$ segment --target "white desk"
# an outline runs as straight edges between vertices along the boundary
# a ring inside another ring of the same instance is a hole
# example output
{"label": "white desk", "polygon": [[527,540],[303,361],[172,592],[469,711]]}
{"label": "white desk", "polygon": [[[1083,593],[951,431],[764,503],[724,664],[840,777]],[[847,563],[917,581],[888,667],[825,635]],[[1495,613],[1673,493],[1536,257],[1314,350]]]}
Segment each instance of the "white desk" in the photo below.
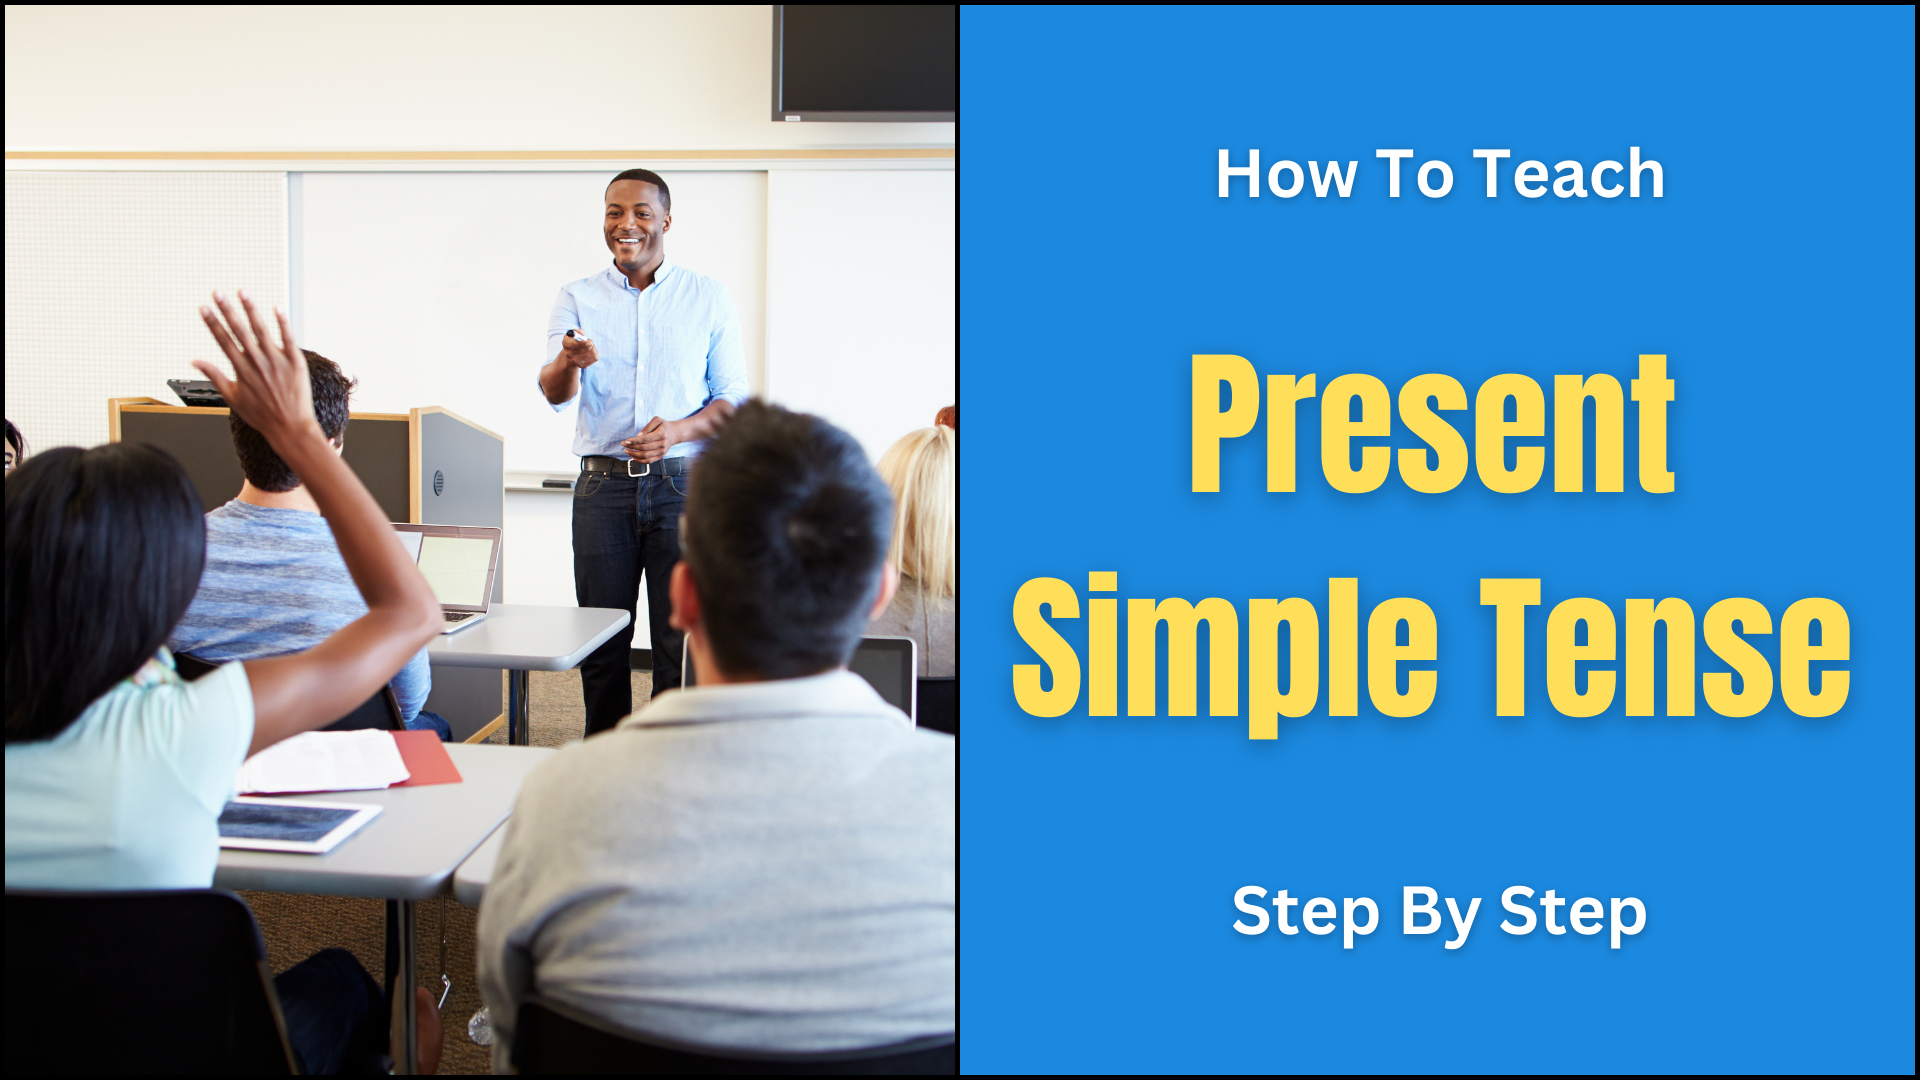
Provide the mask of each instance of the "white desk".
{"label": "white desk", "polygon": [[213,883],[216,888],[420,901],[445,894],[455,869],[508,817],[525,776],[556,751],[545,749],[456,744],[445,747],[462,777],[461,783],[290,797],[329,801],[380,804],[384,811],[367,826],[324,855],[222,849]]}
{"label": "white desk", "polygon": [[503,843],[506,827],[503,823],[457,868],[453,881],[453,893],[461,903],[474,907],[479,906],[490,883]]}
{"label": "white desk", "polygon": [[[449,893],[454,872],[509,816],[525,777],[556,751],[523,747],[451,744],[445,747],[462,777],[462,783],[296,797],[343,802],[378,803],[385,808],[374,821],[323,856],[222,849],[213,882],[216,888],[288,893],[382,898],[389,901],[388,911],[398,935],[396,987],[416,986],[417,901]],[[410,1072],[417,1045],[417,1007],[413,993],[402,993],[406,1049],[399,1071]]]}
{"label": "white desk", "polygon": [[631,622],[632,612],[617,609],[495,604],[478,624],[452,634],[441,635],[427,645],[429,663],[438,666],[505,669],[509,671],[508,743],[525,747],[530,739],[528,716],[529,671],[564,671],[573,669],[590,653]]}

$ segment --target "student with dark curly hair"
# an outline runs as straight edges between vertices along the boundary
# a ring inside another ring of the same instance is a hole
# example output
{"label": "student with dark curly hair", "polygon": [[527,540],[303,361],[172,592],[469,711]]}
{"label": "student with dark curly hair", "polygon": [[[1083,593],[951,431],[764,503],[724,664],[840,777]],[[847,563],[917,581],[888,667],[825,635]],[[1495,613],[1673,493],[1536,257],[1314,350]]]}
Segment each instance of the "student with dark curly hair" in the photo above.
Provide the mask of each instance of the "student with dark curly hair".
{"label": "student with dark curly hair", "polygon": [[[206,514],[206,564],[196,596],[168,639],[171,651],[216,664],[304,652],[368,610],[321,511],[297,473],[260,432],[236,413],[230,417],[230,429],[245,480],[238,496]],[[354,382],[332,360],[304,349],[316,420],[335,453],[343,451]],[[391,682],[403,719],[410,727],[433,728],[446,738],[445,720],[421,711],[432,689],[427,653],[422,649],[400,671]]]}

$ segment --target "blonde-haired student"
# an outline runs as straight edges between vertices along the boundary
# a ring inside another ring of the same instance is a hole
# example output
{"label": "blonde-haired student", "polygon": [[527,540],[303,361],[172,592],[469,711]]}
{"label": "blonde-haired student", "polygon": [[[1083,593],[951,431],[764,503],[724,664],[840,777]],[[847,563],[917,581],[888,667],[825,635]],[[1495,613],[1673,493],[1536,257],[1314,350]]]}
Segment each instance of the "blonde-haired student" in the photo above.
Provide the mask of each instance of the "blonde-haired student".
{"label": "blonde-haired student", "polygon": [[899,573],[899,587],[893,603],[871,623],[868,633],[875,636],[906,636],[917,642],[919,677],[945,678],[955,676],[955,428],[939,425],[910,432],[885,452],[877,468],[894,495],[895,515],[890,563]]}

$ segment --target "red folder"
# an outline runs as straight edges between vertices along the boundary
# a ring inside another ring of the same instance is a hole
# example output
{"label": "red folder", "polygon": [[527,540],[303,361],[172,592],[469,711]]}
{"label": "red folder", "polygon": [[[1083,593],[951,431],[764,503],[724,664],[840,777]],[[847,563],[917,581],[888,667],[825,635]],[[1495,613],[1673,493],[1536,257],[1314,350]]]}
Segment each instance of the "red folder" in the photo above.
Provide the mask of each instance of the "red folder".
{"label": "red folder", "polygon": [[391,732],[410,775],[409,779],[391,786],[419,786],[462,782],[462,778],[439,738],[438,733],[430,730]]}

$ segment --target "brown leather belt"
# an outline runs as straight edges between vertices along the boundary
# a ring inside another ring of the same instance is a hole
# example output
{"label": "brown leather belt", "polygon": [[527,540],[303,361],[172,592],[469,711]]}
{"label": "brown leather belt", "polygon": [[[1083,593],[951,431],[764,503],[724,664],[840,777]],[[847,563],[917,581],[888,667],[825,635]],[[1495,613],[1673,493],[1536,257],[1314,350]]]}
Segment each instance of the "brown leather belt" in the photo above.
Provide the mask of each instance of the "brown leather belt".
{"label": "brown leather belt", "polygon": [[638,478],[651,475],[666,476],[677,476],[686,473],[691,467],[691,457],[675,457],[649,463],[640,463],[627,458],[592,455],[581,458],[582,471],[588,473],[601,473]]}

